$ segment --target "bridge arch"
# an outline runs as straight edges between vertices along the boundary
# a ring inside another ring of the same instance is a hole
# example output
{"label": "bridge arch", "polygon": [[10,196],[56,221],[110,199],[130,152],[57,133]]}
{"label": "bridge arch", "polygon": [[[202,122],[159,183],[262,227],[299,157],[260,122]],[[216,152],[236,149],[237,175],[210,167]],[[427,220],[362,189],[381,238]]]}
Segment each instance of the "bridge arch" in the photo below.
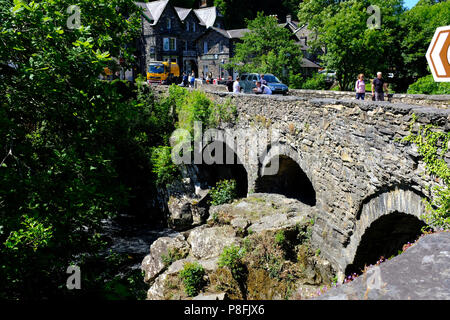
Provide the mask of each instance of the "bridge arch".
{"label": "bridge arch", "polygon": [[413,241],[421,234],[421,228],[427,225],[422,219],[422,215],[425,214],[425,207],[422,199],[425,197],[416,191],[408,189],[395,188],[395,189],[374,195],[364,201],[357,216],[356,226],[353,234],[351,237],[346,249],[347,264],[345,274],[358,273],[367,265],[374,264],[381,256],[388,258],[393,255],[396,255],[405,243]]}
{"label": "bridge arch", "polygon": [[249,177],[249,173],[250,171],[246,164],[241,161],[241,158],[235,148],[231,147],[225,142],[227,140],[216,140],[204,145],[202,152],[203,155],[208,154],[214,160],[214,163],[207,163],[204,157],[202,164],[198,164],[197,166],[201,180],[205,182],[204,188],[210,188],[215,186],[217,182],[224,180],[228,180],[232,179],[236,180],[238,198],[246,197],[248,193]]}
{"label": "bridge arch", "polygon": [[259,193],[275,193],[284,195],[290,198],[294,198],[308,205],[312,206],[316,206],[316,192],[310,178],[310,173],[303,170],[302,160],[297,152],[292,148],[285,145],[278,144],[271,147],[268,153],[262,156],[261,163],[260,172],[255,184],[255,191]]}

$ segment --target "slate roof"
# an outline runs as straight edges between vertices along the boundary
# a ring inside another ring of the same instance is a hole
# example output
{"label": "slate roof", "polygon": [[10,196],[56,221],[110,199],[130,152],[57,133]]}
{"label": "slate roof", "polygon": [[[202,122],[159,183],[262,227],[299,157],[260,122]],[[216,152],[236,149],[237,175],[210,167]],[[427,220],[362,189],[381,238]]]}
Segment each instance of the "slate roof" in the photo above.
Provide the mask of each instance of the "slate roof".
{"label": "slate roof", "polygon": [[304,68],[314,68],[318,69],[322,67],[309,60],[305,58],[302,58],[302,60],[301,67]]}
{"label": "slate roof", "polygon": [[202,25],[206,26],[208,28],[214,26],[215,23],[218,16],[221,16],[216,7],[206,7],[208,8],[194,9],[195,13],[199,19]]}
{"label": "slate roof", "polygon": [[[191,11],[193,11],[199,20],[201,25],[208,27],[213,27],[216,21],[217,17],[222,17],[221,13],[220,13],[215,6],[198,9],[191,9],[178,7],[174,7],[181,21],[185,20]],[[140,2],[136,2],[136,5],[144,9],[144,14],[151,20],[153,20],[153,25],[157,24],[162,14],[169,3],[169,0],[160,0],[146,3]]]}
{"label": "slate roof", "polygon": [[192,10],[192,9],[183,8],[179,7],[174,7],[181,21],[184,21]]}

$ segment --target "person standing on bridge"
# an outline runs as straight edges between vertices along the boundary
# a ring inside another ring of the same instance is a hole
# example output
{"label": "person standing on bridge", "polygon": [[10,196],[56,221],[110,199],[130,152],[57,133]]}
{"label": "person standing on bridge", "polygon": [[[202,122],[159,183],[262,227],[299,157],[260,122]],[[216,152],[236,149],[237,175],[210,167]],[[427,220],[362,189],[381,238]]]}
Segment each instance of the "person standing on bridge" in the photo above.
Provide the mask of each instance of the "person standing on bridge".
{"label": "person standing on bridge", "polygon": [[377,74],[377,78],[374,79],[372,83],[372,94],[375,98],[375,101],[384,101],[384,93],[385,91],[387,95],[389,91],[387,85],[387,84],[383,78],[382,77],[382,72],[378,72]]}
{"label": "person standing on bridge", "polygon": [[257,81],[256,84],[256,88],[253,89],[253,91],[257,94],[259,94],[272,95],[272,91],[268,86],[263,84],[259,81]]}
{"label": "person standing on bridge", "polygon": [[228,91],[229,92],[233,92],[233,88],[234,82],[232,78],[232,76],[229,76],[227,81],[226,84]]}
{"label": "person standing on bridge", "polygon": [[357,79],[355,86],[356,94],[356,99],[359,100],[359,99],[364,100],[365,98],[365,87],[366,85],[364,79],[364,74],[360,74],[358,77],[358,81]]}
{"label": "person standing on bridge", "polygon": [[240,77],[238,76],[233,84],[233,93],[240,93],[241,91],[240,83],[239,80],[240,82]]}

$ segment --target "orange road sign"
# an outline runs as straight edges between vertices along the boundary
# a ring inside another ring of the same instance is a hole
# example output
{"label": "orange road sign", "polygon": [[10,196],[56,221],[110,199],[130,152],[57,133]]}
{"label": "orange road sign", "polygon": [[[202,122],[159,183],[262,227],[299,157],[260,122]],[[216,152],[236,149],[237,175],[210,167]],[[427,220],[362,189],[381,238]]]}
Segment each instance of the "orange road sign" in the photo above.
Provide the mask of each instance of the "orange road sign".
{"label": "orange road sign", "polygon": [[434,78],[435,82],[450,82],[450,26],[446,26],[444,27],[439,27],[436,31],[428,49],[426,57]]}

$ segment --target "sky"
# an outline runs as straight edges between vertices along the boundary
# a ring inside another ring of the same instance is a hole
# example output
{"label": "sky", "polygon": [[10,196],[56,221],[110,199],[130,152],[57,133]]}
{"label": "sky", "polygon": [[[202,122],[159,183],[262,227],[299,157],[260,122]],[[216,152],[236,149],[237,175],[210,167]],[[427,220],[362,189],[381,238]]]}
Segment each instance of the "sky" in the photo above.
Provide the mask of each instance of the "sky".
{"label": "sky", "polygon": [[404,0],[405,6],[409,9],[411,9],[416,3],[417,5],[418,0]]}

